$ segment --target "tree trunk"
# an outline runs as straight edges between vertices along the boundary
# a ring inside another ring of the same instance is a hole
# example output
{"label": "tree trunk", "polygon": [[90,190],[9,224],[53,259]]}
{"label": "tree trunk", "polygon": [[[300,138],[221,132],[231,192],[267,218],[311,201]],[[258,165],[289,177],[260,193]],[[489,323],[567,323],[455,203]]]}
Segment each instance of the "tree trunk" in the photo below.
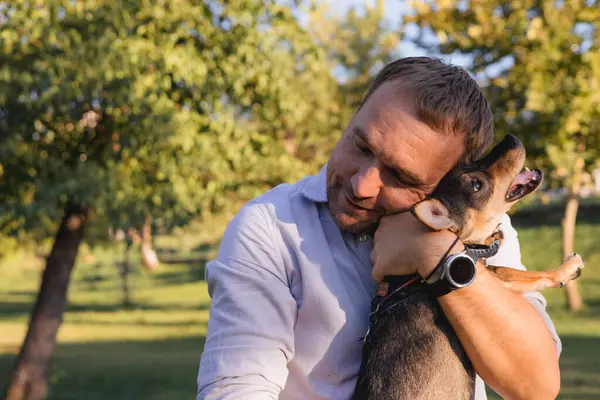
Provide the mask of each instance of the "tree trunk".
{"label": "tree trunk", "polygon": [[143,264],[148,270],[153,271],[157,269],[159,265],[159,261],[156,253],[152,246],[152,230],[151,232],[152,217],[147,216],[144,224],[142,228],[142,242],[141,247]]}
{"label": "tree trunk", "polygon": [[149,271],[153,271],[157,269],[159,265],[159,259],[152,245],[152,233],[151,228],[152,220],[152,216],[147,216],[141,230],[141,235],[135,228],[131,227],[128,229],[128,233],[133,242],[137,245],[140,245],[142,265]]}
{"label": "tree trunk", "polygon": [[123,260],[121,263],[117,263],[117,266],[121,280],[122,306],[125,308],[131,308],[132,304],[130,293],[129,285],[129,281],[128,279],[130,270],[129,255],[130,248],[129,241],[127,241],[126,246],[124,253]]}
{"label": "tree trunk", "polygon": [[51,358],[55,347],[57,334],[61,323],[66,304],[66,299],[70,277],[84,233],[84,228],[87,221],[87,210],[75,204],[68,204],[65,208],[64,214],[43,273],[41,285],[30,321],[28,330],[7,388],[5,400],[39,400],[45,398],[48,388],[48,381]]}
{"label": "tree trunk", "polygon": [[[576,225],[576,221],[579,204],[578,196],[581,185],[581,179],[585,163],[583,157],[578,157],[575,162],[573,180],[567,200],[564,217],[562,221],[563,245],[563,259],[574,252],[574,238]],[[580,311],[583,307],[583,301],[578,289],[576,280],[571,280],[566,285],[566,299],[569,310],[574,311]]]}

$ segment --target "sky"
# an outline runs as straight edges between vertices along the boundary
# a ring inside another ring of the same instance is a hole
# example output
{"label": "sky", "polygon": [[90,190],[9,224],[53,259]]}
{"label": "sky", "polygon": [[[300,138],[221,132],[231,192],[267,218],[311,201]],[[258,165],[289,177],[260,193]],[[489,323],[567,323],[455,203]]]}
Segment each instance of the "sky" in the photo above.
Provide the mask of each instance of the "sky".
{"label": "sky", "polygon": [[[457,65],[468,67],[470,63],[468,57],[457,54],[451,55],[429,54],[416,46],[407,39],[400,43],[398,48],[400,56],[421,56],[426,55],[438,57],[445,61],[449,61]],[[399,24],[402,15],[410,11],[408,2],[404,0],[385,0],[384,3],[386,17],[391,24]],[[364,7],[364,5],[375,2],[368,0],[327,0],[332,11],[342,14],[347,11],[350,7],[355,6]],[[407,35],[416,35],[416,29],[407,26],[405,31]],[[431,40],[437,40],[432,34]]]}

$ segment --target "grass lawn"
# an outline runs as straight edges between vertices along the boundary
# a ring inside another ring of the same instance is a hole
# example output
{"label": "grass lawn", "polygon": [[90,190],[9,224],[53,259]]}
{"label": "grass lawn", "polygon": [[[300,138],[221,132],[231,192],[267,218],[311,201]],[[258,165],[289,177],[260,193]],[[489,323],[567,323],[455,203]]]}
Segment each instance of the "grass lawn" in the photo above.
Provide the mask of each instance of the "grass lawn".
{"label": "grass lawn", "polygon": [[[97,262],[89,264],[80,261],[73,275],[68,307],[52,366],[50,399],[194,399],[198,363],[202,349],[210,302],[203,277],[204,261],[214,255],[223,224],[206,224],[200,234],[161,237],[158,244],[161,249],[176,249],[178,255],[193,257],[195,261],[189,264],[164,264],[156,274],[137,269],[132,273],[134,308],[127,310],[120,308],[119,285],[114,260],[120,258],[119,251],[97,250],[93,252]],[[561,399],[600,399],[600,215],[592,211],[580,214],[575,248],[586,260],[586,268],[579,284],[586,303],[586,309],[577,316],[564,311],[564,292],[560,290],[545,291],[549,311],[563,340]],[[14,258],[0,266],[0,392],[3,392],[26,328],[27,321],[40,279],[40,264],[30,257]],[[540,215],[515,220],[520,236],[525,265],[530,269],[554,268],[561,260],[560,233],[557,216]]]}

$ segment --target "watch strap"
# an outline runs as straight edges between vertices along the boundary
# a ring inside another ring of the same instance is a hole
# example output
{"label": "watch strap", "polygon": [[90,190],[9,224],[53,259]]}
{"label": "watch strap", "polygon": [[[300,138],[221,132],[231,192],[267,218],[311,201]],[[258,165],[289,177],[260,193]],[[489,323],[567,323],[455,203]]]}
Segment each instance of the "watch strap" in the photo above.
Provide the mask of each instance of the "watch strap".
{"label": "watch strap", "polygon": [[[427,283],[426,287],[429,292],[436,297],[440,297],[460,288],[451,284],[446,277],[448,266],[449,254],[459,240],[458,236],[446,252],[438,264],[434,269],[423,281]],[[477,268],[477,264],[479,260],[494,256],[498,252],[500,245],[500,240],[495,240],[490,246],[480,245],[466,245],[463,251],[454,254],[451,256],[460,255],[467,256],[473,263],[475,272]]]}
{"label": "watch strap", "polygon": [[438,279],[443,274],[442,267],[449,254],[456,244],[461,239],[457,236],[451,245],[445,253],[440,259],[436,266],[431,273],[422,279],[428,283],[432,283]]}

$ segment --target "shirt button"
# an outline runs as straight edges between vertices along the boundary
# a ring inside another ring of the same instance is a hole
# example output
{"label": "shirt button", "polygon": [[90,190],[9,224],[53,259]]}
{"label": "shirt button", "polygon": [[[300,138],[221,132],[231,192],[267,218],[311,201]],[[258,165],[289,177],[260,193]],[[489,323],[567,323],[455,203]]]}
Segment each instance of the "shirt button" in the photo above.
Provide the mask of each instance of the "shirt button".
{"label": "shirt button", "polygon": [[358,238],[359,241],[363,243],[367,241],[368,240],[368,236],[366,235],[360,235]]}

